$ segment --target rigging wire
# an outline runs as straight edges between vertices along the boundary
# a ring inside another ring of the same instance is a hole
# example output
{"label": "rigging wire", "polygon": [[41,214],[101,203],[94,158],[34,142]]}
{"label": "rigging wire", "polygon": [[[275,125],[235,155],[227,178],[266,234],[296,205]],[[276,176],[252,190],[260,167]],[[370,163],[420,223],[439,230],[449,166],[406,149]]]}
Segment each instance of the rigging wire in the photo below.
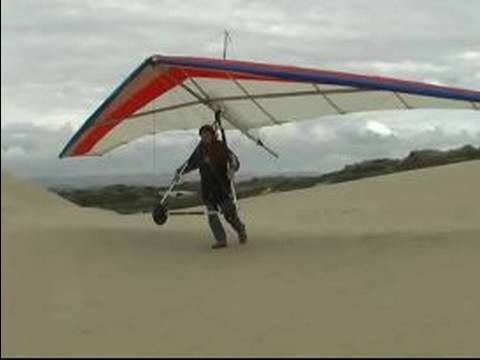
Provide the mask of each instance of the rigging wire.
{"label": "rigging wire", "polygon": [[[239,52],[237,48],[237,43],[233,41],[232,31],[228,31],[228,37],[230,53],[232,54],[231,58],[236,59],[240,59],[242,58],[238,56]],[[283,172],[282,171],[281,163],[279,161],[275,161],[273,162],[275,170],[279,173]],[[260,139],[266,134],[264,133],[263,132],[261,128],[259,129],[255,129],[256,136]]]}
{"label": "rigging wire", "polygon": [[154,176],[156,173],[156,118],[157,114],[155,113],[154,112],[152,119],[152,127],[153,145],[153,151],[152,158],[153,164],[152,169]]}

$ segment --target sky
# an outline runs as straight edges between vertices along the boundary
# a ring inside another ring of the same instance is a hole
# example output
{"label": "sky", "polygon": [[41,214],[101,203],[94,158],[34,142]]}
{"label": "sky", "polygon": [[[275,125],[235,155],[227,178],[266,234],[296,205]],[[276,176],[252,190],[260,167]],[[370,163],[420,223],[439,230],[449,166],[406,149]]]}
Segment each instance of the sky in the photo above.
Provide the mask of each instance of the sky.
{"label": "sky", "polygon": [[[2,0],[1,8],[1,169],[22,176],[70,176],[151,172],[171,173],[189,154],[198,140],[195,132],[143,138],[99,158],[58,159],[59,152],[92,112],[144,59],[154,54],[221,57],[223,48],[223,30],[228,29],[232,39],[228,49],[228,58],[312,67],[396,77],[476,90],[480,90],[480,0],[295,0],[231,1],[69,0]],[[467,144],[480,145],[480,111],[420,110],[345,115],[318,119],[259,130],[261,139],[280,154],[277,161],[236,132],[231,134],[230,144],[242,162],[241,173],[262,174],[285,172],[325,172],[340,168],[347,164],[371,158],[404,156],[411,150],[422,148],[446,149]]]}

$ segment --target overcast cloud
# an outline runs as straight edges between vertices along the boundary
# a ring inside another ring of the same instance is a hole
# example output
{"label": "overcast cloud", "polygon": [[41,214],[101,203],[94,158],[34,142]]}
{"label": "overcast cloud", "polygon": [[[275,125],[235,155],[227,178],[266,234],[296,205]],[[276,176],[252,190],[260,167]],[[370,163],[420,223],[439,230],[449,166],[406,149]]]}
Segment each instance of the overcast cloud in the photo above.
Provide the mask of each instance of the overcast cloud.
{"label": "overcast cloud", "polygon": [[[1,92],[2,168],[25,176],[131,172],[146,171],[169,172],[183,160],[196,141],[195,136],[159,136],[155,141],[157,148],[154,155],[152,137],[137,141],[104,157],[60,160],[56,157],[70,137],[112,90],[145,58],[155,53],[173,55],[221,56],[223,29],[229,29],[233,38],[228,57],[239,59],[301,65],[399,77],[480,90],[480,0],[435,0],[229,1],[196,1],[32,0],[2,0],[1,23]],[[471,143],[480,144],[480,113],[472,111],[423,111],[352,115],[338,118],[262,130],[261,137],[281,154],[281,160],[273,161],[264,152],[236,134],[232,136],[232,146],[241,154],[244,172],[327,171],[359,159],[405,155],[410,149],[427,147],[446,148]]]}

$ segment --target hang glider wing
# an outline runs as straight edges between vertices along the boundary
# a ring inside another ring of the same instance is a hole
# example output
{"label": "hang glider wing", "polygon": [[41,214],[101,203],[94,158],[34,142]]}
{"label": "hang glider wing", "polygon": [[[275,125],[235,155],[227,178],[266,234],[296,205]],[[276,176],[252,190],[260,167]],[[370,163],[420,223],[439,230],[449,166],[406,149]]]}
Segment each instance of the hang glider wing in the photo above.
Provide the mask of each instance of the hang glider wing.
{"label": "hang glider wing", "polygon": [[196,128],[213,121],[213,111],[222,107],[225,129],[237,128],[250,137],[249,129],[275,125],[300,120],[328,115],[377,110],[429,108],[451,108],[480,110],[480,91],[468,90],[389,78],[278,65],[240,61],[185,57],[172,57],[156,55],[145,60],[103,103],[87,120],[61,152],[60,157],[102,155],[120,146],[145,135],[164,131]]}

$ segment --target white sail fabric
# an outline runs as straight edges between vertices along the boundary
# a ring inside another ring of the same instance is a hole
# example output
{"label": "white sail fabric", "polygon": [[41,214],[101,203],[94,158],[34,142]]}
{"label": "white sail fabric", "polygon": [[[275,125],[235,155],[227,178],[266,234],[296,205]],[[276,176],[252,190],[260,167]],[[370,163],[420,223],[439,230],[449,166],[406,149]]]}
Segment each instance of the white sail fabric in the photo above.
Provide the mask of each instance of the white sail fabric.
{"label": "white sail fabric", "polygon": [[195,129],[206,123],[213,123],[213,114],[216,109],[223,109],[223,124],[226,129],[239,129],[248,136],[251,129],[331,115],[366,111],[422,109],[480,109],[480,92],[395,79],[284,66],[224,60],[156,56],[146,60],[98,109],[74,136],[60,156],[101,155],[133,140],[149,134],[182,129]]}

